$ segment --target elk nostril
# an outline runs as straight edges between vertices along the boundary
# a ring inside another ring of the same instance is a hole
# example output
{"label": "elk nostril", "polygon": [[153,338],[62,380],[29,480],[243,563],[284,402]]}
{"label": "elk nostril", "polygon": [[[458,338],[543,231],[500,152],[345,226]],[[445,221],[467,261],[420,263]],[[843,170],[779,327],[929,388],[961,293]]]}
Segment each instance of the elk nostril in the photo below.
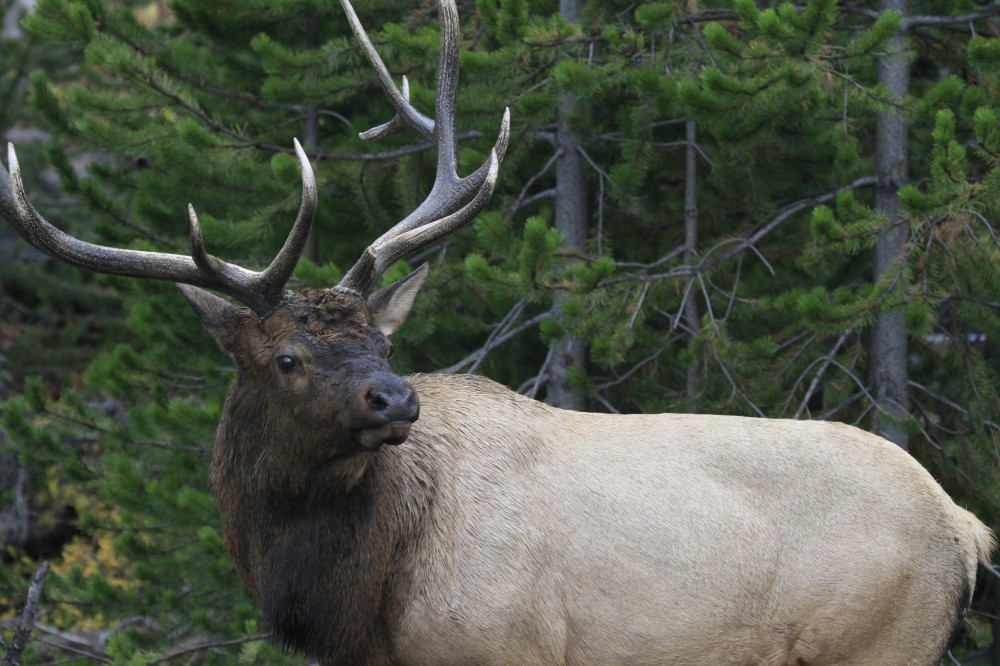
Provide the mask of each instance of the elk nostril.
{"label": "elk nostril", "polygon": [[390,403],[389,397],[384,393],[380,391],[372,391],[370,390],[366,396],[368,407],[374,411],[384,411],[389,407]]}
{"label": "elk nostril", "polygon": [[380,372],[372,375],[368,386],[363,393],[358,393],[359,405],[366,413],[360,418],[373,420],[380,425],[390,423],[398,424],[415,422],[419,415],[419,400],[413,388],[402,378],[393,374]]}

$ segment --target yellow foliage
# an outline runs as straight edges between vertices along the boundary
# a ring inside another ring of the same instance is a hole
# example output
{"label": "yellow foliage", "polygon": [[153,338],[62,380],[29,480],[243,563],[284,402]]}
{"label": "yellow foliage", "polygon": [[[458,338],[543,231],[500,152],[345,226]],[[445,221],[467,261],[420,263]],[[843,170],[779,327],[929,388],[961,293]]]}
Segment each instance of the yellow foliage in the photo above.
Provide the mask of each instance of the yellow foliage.
{"label": "yellow foliage", "polygon": [[[116,552],[114,545],[115,531],[108,529],[99,529],[93,534],[76,536],[65,546],[59,559],[51,564],[52,575],[65,577],[78,567],[84,577],[99,576],[112,586],[127,590],[135,584],[131,572],[131,563]],[[58,476],[58,470],[51,468],[47,473],[39,491],[32,499],[33,506],[46,507],[37,518],[38,524],[51,525],[57,520],[56,512],[63,507],[72,506],[80,515],[85,511],[97,518],[100,524],[115,525],[119,523],[119,510],[100,501],[94,492],[85,485],[70,485],[62,483]],[[91,608],[84,609],[70,604],[60,604],[45,618],[47,622],[57,627],[84,630],[107,628],[105,618]],[[16,617],[16,610],[23,601],[0,594],[0,620]],[[13,566],[29,577],[38,564],[22,555]]]}
{"label": "yellow foliage", "polygon": [[52,566],[53,572],[61,576],[67,575],[75,567],[79,567],[85,577],[100,575],[111,585],[124,589],[131,587],[130,572],[131,564],[115,552],[113,545],[113,534],[107,531],[101,533],[91,537],[77,535],[64,549],[60,561]]}

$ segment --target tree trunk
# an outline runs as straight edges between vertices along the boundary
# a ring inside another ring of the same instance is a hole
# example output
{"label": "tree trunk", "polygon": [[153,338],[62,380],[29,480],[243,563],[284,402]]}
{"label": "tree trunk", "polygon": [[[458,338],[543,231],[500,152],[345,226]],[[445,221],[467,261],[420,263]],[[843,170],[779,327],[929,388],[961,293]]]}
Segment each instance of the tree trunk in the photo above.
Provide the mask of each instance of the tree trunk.
{"label": "tree trunk", "polygon": [[[686,125],[686,161],[685,184],[685,234],[684,257],[686,265],[694,265],[697,260],[698,232],[697,175],[697,128],[694,120],[687,120]],[[689,412],[698,413],[698,399],[700,392],[700,363],[693,355],[688,364],[686,390],[689,403]],[[689,333],[690,346],[700,329],[700,315],[693,282],[684,305],[684,320]]]}
{"label": "tree trunk", "polygon": [[7,40],[13,40],[22,38],[23,34],[20,24],[20,20],[23,14],[33,8],[35,3],[34,0],[21,0],[12,3],[6,10],[3,20],[3,28],[0,34],[0,39]]}
{"label": "tree trunk", "polygon": [[[576,109],[577,101],[574,95],[567,92],[560,102],[558,114],[556,179],[555,226],[563,235],[565,248],[570,252],[583,253],[586,248],[589,214],[587,196],[579,138],[569,125],[570,119]],[[584,340],[568,335],[557,343],[550,362],[546,401],[550,404],[566,409],[585,410],[586,402],[584,392],[569,385],[573,370],[585,367],[586,349]],[[579,20],[582,0],[560,0],[560,12],[567,21],[574,23]],[[565,294],[559,292],[554,299],[554,308],[558,317],[567,298]]]}
{"label": "tree trunk", "polygon": [[[909,69],[905,53],[905,38],[902,30],[890,43],[889,52],[879,58],[879,80],[890,92],[893,99],[901,108],[880,114],[877,126],[875,207],[887,215],[890,225],[879,237],[874,256],[874,276],[876,281],[893,268],[893,263],[903,255],[908,239],[908,228],[904,221],[900,220],[898,191],[908,180],[908,146],[907,123],[902,107],[908,94]],[[878,315],[872,331],[870,383],[876,406],[873,428],[874,432],[904,448],[908,448],[907,436],[897,422],[908,413],[907,336],[903,311],[896,309]],[[907,14],[907,0],[881,0],[881,11],[894,10]]]}

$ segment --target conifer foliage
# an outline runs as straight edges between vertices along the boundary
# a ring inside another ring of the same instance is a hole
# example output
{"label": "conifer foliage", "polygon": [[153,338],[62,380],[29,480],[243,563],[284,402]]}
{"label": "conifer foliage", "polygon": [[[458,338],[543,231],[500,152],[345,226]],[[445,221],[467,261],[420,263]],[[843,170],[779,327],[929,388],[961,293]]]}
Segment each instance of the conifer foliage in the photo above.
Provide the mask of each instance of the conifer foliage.
{"label": "conifer foliage", "polygon": [[[568,21],[555,0],[480,0],[460,3],[464,39],[458,117],[463,175],[485,161],[503,107],[512,108],[513,136],[493,202],[469,229],[391,269],[385,280],[397,279],[424,260],[433,270],[405,327],[396,335],[397,371],[480,372],[536,398],[546,398],[559,342],[569,337],[586,344],[586,363],[572,368],[568,381],[597,412],[693,411],[842,421],[871,428],[882,408],[872,391],[872,326],[881,312],[903,312],[908,346],[909,405],[892,423],[907,435],[911,450],[959,501],[996,526],[1000,504],[1000,348],[1000,174],[1000,48],[992,5],[911,0],[908,13],[882,12],[874,4],[813,0],[798,3],[589,0],[576,21]],[[299,137],[313,161],[321,196],[315,236],[289,287],[331,286],[368,243],[422,200],[433,179],[434,153],[413,135],[367,145],[356,135],[392,115],[336,3],[250,0],[226,3],[39,0],[17,48],[61,55],[26,66],[22,50],[0,48],[0,129],[36,130],[48,138],[16,144],[34,203],[51,220],[79,236],[107,245],[186,253],[188,202],[196,206],[210,252],[250,268],[266,264],[284,240],[298,207],[300,182],[291,139]],[[1,509],[28,505],[34,522],[67,525],[40,603],[47,639],[29,644],[25,662],[51,663],[72,654],[105,663],[300,663],[262,640],[257,614],[226,559],[206,478],[212,435],[233,370],[171,285],[82,274],[14,246],[0,267],[2,428],[0,462],[22,481],[0,484]],[[376,0],[356,7],[396,80],[407,75],[416,107],[433,110],[438,41],[434,3]],[[878,114],[901,113],[909,131],[908,181],[897,191],[902,216],[894,222],[875,204]],[[553,224],[559,205],[560,122],[572,127],[587,184],[585,243],[567,249]],[[7,538],[0,582],[0,638],[26,593],[37,555]],[[909,63],[909,94],[899,100],[878,81],[878,63],[899,35]],[[881,234],[905,224],[905,243],[886,271],[875,275],[873,253]],[[955,659],[991,643],[989,623],[973,613]],[[29,81],[31,109],[18,113],[8,81]],[[980,596],[996,587],[984,573]]]}

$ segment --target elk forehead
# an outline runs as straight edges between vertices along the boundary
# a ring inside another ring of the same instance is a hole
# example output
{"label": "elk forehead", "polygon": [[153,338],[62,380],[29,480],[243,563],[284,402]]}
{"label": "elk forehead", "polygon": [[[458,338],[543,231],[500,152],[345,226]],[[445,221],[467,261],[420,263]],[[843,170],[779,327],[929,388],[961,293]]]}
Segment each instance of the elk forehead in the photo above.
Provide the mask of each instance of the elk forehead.
{"label": "elk forehead", "polygon": [[336,336],[345,334],[351,337],[369,335],[372,331],[371,316],[364,301],[356,296],[327,289],[312,289],[295,294],[287,303],[273,314],[264,325],[265,330],[273,336],[277,337],[295,330],[305,332],[318,338]]}

